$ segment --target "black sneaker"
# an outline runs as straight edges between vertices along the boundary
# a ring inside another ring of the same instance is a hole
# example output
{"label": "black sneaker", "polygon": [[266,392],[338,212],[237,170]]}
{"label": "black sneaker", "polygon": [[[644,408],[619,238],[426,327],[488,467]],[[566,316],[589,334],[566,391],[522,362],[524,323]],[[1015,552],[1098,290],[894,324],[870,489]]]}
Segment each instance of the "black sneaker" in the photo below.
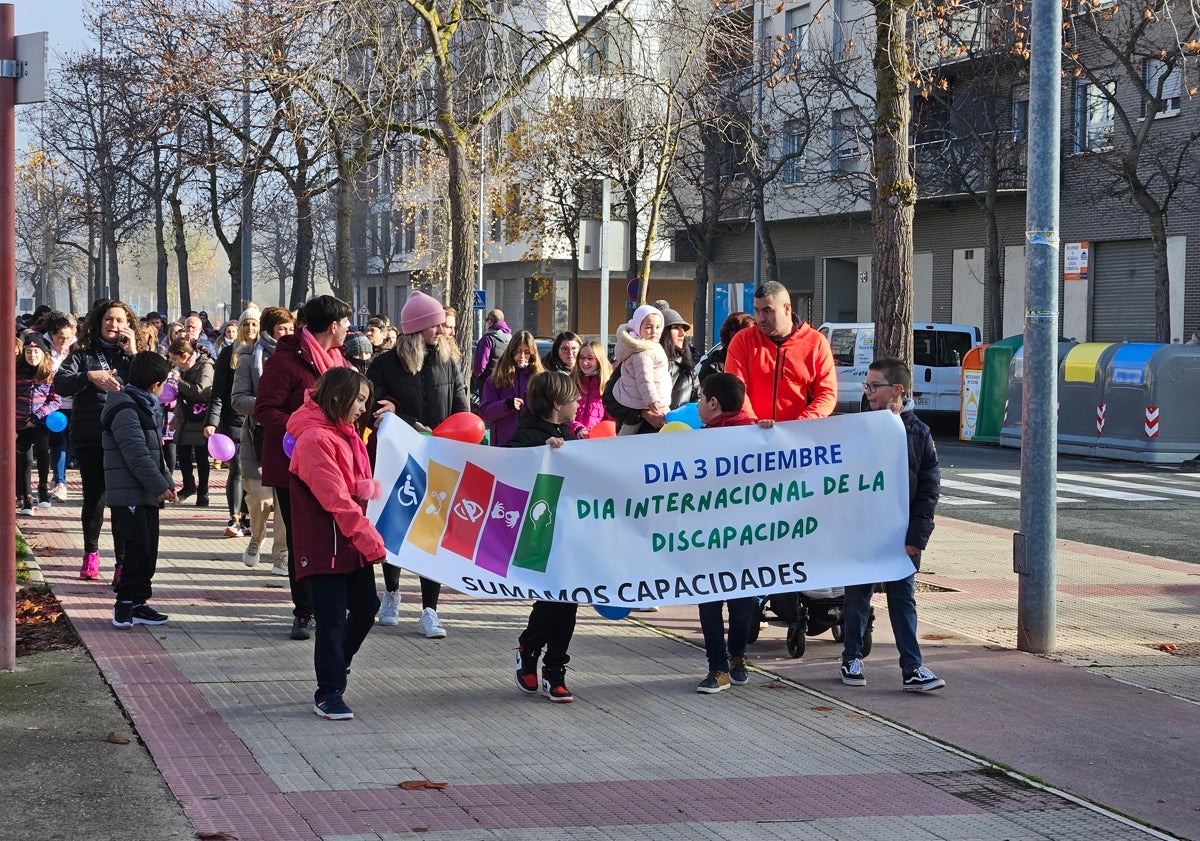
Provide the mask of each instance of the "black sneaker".
{"label": "black sneaker", "polygon": [[137,625],[160,625],[164,624],[170,620],[168,616],[155,610],[145,603],[132,606],[132,624]]}
{"label": "black sneaker", "polygon": [[867,683],[863,666],[863,662],[860,658],[856,658],[842,664],[840,671],[842,684],[853,686],[865,686]]}
{"label": "black sneaker", "polygon": [[352,711],[344,701],[341,695],[337,694],[315,702],[313,708],[314,714],[328,720],[348,720],[353,719],[354,715]]}
{"label": "black sneaker", "polygon": [[748,683],[749,677],[747,667],[747,661],[745,657],[736,657],[732,656],[729,658],[730,664],[729,679],[732,684],[740,686]]}
{"label": "black sneaker", "polygon": [[133,626],[133,617],[132,613],[134,605],[132,601],[117,601],[113,608],[112,622],[113,626],[120,628],[127,628]]}
{"label": "black sneaker", "polygon": [[523,648],[519,645],[516,655],[516,669],[515,676],[518,687],[524,694],[535,695],[539,692],[538,667],[538,660],[541,652],[525,652]]}
{"label": "black sneaker", "polygon": [[311,638],[313,622],[311,617],[303,616],[294,617],[289,639],[296,640],[307,640]]}
{"label": "black sneaker", "polygon": [[903,691],[922,692],[932,691],[945,687],[945,681],[937,677],[934,673],[924,666],[920,666],[911,672],[904,674]]}
{"label": "black sneaker", "polygon": [[542,668],[541,692],[553,703],[570,703],[574,700],[573,695],[565,685],[565,667],[561,667],[554,669]]}
{"label": "black sneaker", "polygon": [[209,507],[209,496],[206,494],[198,494],[196,498],[196,507]]}

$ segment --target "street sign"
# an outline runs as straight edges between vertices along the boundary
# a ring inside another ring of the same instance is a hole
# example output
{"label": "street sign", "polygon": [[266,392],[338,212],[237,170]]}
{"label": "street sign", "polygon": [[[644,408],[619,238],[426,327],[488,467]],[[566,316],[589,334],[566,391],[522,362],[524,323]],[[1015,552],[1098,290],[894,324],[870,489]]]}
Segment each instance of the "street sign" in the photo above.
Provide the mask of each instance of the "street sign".
{"label": "street sign", "polygon": [[367,317],[370,315],[370,311],[366,305],[364,305],[359,307],[358,314],[361,317]]}
{"label": "street sign", "polygon": [[473,310],[482,310],[486,309],[486,294],[485,290],[480,289],[476,290],[473,290]]}
{"label": "street sign", "polygon": [[640,278],[636,278],[629,281],[627,289],[629,300],[636,303],[639,297],[640,285]]}

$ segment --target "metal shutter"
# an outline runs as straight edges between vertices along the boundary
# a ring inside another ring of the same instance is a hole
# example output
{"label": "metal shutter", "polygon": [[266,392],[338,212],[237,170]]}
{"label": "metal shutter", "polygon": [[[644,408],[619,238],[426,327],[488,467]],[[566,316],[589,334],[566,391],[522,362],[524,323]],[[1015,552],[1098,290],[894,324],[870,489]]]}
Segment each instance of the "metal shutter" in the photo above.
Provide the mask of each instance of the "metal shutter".
{"label": "metal shutter", "polygon": [[1153,246],[1149,240],[1092,243],[1091,257],[1093,277],[1092,289],[1091,341],[1155,341],[1155,300]]}
{"label": "metal shutter", "polygon": [[520,325],[522,310],[522,293],[523,281],[516,279],[502,279],[500,283],[500,302],[499,307],[505,315],[506,323],[515,330],[521,329]]}

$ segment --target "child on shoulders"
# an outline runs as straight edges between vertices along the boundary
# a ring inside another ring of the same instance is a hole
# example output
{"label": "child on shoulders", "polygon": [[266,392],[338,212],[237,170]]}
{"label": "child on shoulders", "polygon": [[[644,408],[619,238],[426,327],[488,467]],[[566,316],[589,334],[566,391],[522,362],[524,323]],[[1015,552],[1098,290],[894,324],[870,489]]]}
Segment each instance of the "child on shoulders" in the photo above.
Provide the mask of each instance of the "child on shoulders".
{"label": "child on shoulders", "polygon": [[[666,353],[660,342],[664,325],[663,313],[651,305],[642,305],[636,310],[628,323],[621,326],[617,333],[616,356],[620,369],[620,375],[613,387],[613,397],[623,407],[637,411],[652,410],[664,414],[670,410],[673,384]],[[642,424],[622,424],[620,434],[635,434]]]}

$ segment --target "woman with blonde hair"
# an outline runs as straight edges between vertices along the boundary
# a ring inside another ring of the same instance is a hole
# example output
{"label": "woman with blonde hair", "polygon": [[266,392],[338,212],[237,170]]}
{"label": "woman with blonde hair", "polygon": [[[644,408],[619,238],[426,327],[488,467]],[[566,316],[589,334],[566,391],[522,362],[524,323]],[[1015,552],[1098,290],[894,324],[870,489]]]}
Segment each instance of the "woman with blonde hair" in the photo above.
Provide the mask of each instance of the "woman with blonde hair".
{"label": "woman with blonde hair", "polygon": [[243,418],[232,406],[232,392],[234,373],[242,357],[238,352],[241,347],[253,345],[258,339],[260,311],[254,304],[249,304],[236,322],[237,330],[232,341],[221,347],[215,363],[212,392],[203,432],[206,439],[218,433],[229,437],[235,443],[235,455],[228,463],[226,493],[229,518],[223,534],[227,537],[242,537],[250,532],[249,513],[244,495],[242,473],[237,450],[241,437]]}
{"label": "woman with blonde hair", "polygon": [[530,332],[521,330],[512,337],[483,387],[480,405],[480,414],[490,425],[491,433],[490,444],[499,447],[505,446],[516,431],[519,417],[523,411],[529,380],[543,369],[538,357],[535,338]]}
{"label": "woman with blonde hair", "polygon": [[[452,414],[471,411],[460,366],[456,363],[443,332],[446,318],[444,307],[438,300],[414,289],[403,308],[401,318],[402,333],[393,351],[382,354],[373,361],[366,375],[373,385],[377,400],[391,402],[397,416],[419,431],[430,431]],[[440,592],[440,583],[421,577],[422,609],[418,629],[426,638],[437,639],[447,636],[436,611]],[[379,622],[384,625],[397,625],[400,601],[399,568],[385,563],[384,572],[386,590]]]}

